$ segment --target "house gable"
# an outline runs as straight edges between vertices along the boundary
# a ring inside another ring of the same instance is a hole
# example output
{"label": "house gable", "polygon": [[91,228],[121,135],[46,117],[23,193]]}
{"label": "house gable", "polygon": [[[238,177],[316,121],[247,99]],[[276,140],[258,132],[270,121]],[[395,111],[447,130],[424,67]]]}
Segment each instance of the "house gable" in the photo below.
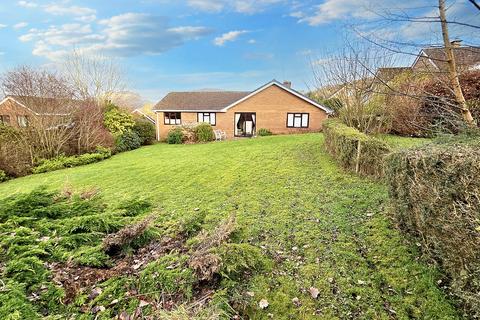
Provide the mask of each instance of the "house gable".
{"label": "house gable", "polygon": [[[281,96],[283,92],[283,94],[287,94],[295,97],[298,99],[300,99],[309,104],[313,107],[318,108],[329,114],[334,111],[312,100],[300,93],[288,87],[287,87],[275,80],[274,80],[254,91],[248,95],[224,108],[222,111],[225,112],[234,107],[246,101],[251,99],[265,91],[270,89],[274,87],[278,88],[277,93],[278,92],[277,96]],[[272,96],[272,99],[275,99],[275,96]],[[272,103],[276,103],[273,100]]]}

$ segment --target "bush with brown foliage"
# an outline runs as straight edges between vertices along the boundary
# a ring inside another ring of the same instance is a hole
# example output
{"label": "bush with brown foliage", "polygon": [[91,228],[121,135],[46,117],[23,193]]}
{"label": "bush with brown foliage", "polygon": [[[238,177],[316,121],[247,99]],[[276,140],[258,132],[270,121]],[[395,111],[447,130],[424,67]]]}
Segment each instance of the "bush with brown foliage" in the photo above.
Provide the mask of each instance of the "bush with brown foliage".
{"label": "bush with brown foliage", "polygon": [[480,179],[480,137],[427,145],[420,148],[397,152],[388,156],[386,160],[386,175],[392,206],[392,213],[400,228],[418,239],[424,252],[438,263],[451,280],[450,289],[462,302],[466,312],[473,318],[480,318]]}
{"label": "bush with brown foliage", "polygon": [[[454,95],[449,85],[449,80],[445,77],[437,77],[433,78],[423,74],[419,74],[406,73],[393,81],[395,82],[390,85],[398,92],[394,94],[387,95],[387,104],[390,108],[392,121],[391,133],[407,136],[431,136],[437,133],[459,133],[465,126],[460,110],[456,103]],[[460,75],[460,82],[467,103],[475,120],[480,124],[480,71],[471,71]]]}
{"label": "bush with brown foliage", "polygon": [[0,169],[4,171],[8,176],[15,177],[23,176],[29,174],[31,169],[33,166],[30,150],[26,144],[29,143],[24,138],[19,130],[6,126],[0,124]]}

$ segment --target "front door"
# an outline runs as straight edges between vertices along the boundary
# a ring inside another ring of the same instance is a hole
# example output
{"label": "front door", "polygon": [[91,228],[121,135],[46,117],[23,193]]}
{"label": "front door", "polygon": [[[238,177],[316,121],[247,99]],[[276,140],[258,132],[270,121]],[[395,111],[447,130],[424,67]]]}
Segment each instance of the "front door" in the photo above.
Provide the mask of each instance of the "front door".
{"label": "front door", "polygon": [[235,136],[238,137],[250,137],[255,135],[256,129],[256,114],[254,113],[235,113]]}

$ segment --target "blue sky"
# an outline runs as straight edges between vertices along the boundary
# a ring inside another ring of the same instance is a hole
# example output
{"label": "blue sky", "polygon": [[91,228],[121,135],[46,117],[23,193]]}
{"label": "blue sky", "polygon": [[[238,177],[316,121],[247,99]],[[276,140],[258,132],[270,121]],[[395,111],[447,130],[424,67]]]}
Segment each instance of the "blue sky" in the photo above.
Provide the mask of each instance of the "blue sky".
{"label": "blue sky", "polygon": [[[0,26],[0,72],[21,64],[42,66],[57,63],[73,48],[107,56],[117,60],[123,66],[128,77],[129,89],[138,92],[147,99],[155,101],[170,91],[205,89],[250,90],[272,79],[292,81],[295,88],[302,90],[312,83],[309,62],[312,57],[341,48],[345,24],[372,19],[372,12],[369,8],[395,4],[398,8],[398,1],[388,0],[308,0],[304,1],[290,0],[120,0],[114,1],[66,0],[62,1],[42,0],[7,1],[2,0],[0,6],[1,21]],[[449,10],[457,16],[465,17],[467,11],[470,19],[479,19],[465,0],[457,0]],[[428,29],[402,27],[404,36],[411,38],[422,36]],[[415,4],[427,12],[432,9],[435,1],[406,1],[411,5]],[[390,25],[385,31],[398,35]],[[428,3],[424,8],[420,3]]]}

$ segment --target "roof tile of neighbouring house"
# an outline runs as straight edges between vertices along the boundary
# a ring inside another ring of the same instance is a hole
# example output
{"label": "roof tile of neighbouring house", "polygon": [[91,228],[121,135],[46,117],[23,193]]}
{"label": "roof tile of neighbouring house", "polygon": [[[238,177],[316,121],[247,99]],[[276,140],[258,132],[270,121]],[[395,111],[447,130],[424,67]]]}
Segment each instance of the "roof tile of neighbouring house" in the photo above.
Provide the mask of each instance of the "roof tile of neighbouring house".
{"label": "roof tile of neighbouring house", "polygon": [[222,91],[212,92],[200,92],[171,92],[164,98],[154,106],[153,110],[164,110],[193,111],[219,111],[250,94],[250,92]]}
{"label": "roof tile of neighbouring house", "polygon": [[[474,67],[480,64],[480,47],[464,46],[460,47],[454,48],[454,53],[457,66],[461,68],[470,67]],[[437,47],[435,48],[427,48],[423,49],[423,51],[441,71],[448,71],[448,66],[444,47]]]}
{"label": "roof tile of neighbouring house", "polygon": [[77,100],[69,99],[51,98],[45,97],[25,96],[9,95],[5,98],[10,98],[19,103],[20,103],[31,111],[38,114],[66,114],[70,112],[76,108],[80,107],[84,102]]}

